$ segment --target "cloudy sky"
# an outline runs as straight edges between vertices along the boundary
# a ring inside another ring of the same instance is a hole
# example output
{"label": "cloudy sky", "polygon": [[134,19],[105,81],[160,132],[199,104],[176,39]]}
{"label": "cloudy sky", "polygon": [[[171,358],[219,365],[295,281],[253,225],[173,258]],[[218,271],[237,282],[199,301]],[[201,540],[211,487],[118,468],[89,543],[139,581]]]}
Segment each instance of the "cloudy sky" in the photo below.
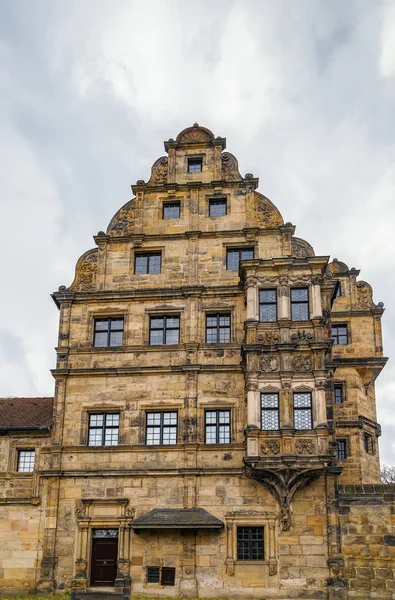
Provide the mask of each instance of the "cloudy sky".
{"label": "cloudy sky", "polygon": [[60,285],[72,283],[76,258],[93,245],[92,236],[106,227],[113,213],[131,197],[130,184],[149,177],[151,164],[163,153],[163,141],[196,121],[227,138],[228,149],[238,157],[241,173],[251,172],[260,177],[260,190],[276,204],[286,220],[297,224],[297,235],[310,241],[318,254],[330,254],[361,270],[361,278],[373,284],[375,302],[383,301],[387,308],[383,318],[385,355],[393,357],[378,380],[378,414],[383,427],[380,452],[383,462],[395,465],[395,197],[395,0],[383,0],[115,0],[0,0],[0,201],[2,289],[0,319],[0,396],[53,395],[53,381],[48,369],[54,367],[58,312],[48,295]]}

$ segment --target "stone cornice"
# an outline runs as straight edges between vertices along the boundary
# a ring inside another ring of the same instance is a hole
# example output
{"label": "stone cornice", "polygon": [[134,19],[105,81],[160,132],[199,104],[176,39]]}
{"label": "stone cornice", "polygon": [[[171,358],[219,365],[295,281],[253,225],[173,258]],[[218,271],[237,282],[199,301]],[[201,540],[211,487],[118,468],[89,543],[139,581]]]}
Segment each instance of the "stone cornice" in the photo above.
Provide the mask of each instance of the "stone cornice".
{"label": "stone cornice", "polygon": [[[76,376],[85,376],[89,375],[102,376],[117,376],[133,374],[140,374],[145,376],[149,373],[170,373],[183,372],[185,369],[185,364],[180,366],[161,366],[139,367],[126,367],[112,368],[98,367],[92,368],[52,369],[51,372],[55,379],[71,375]],[[195,365],[199,367],[198,370],[202,372],[219,372],[223,373],[228,372],[243,372],[241,365],[220,365],[206,364],[204,365]]]}

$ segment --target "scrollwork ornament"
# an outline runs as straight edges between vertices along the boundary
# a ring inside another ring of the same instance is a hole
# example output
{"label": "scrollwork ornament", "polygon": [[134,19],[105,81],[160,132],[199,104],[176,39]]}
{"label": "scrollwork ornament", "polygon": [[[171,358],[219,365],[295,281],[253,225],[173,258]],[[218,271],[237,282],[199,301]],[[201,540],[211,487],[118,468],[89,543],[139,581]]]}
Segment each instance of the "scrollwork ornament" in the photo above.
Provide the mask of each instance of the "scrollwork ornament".
{"label": "scrollwork ornament", "polygon": [[298,343],[309,342],[313,341],[313,333],[305,330],[297,330],[297,332],[292,333],[291,336],[291,341]]}
{"label": "scrollwork ornament", "polygon": [[152,168],[152,174],[148,184],[164,185],[167,181],[168,169],[168,158],[165,156],[158,159],[154,164]]}
{"label": "scrollwork ornament", "polygon": [[85,505],[83,505],[83,506],[75,508],[75,512],[77,519],[82,519],[87,517],[87,509]]}
{"label": "scrollwork ornament", "polygon": [[292,362],[292,366],[295,371],[308,371],[312,370],[312,361],[310,357],[306,355],[302,354],[298,354],[293,357]]}
{"label": "scrollwork ornament", "polygon": [[224,152],[221,156],[222,166],[222,176],[224,180],[240,180],[241,176],[238,167],[238,163],[236,157],[232,154],[228,152]]}
{"label": "scrollwork ornament", "polygon": [[321,275],[319,274],[314,274],[311,279],[313,285],[321,285],[323,279]]}
{"label": "scrollwork ornament", "polygon": [[279,333],[274,331],[269,331],[265,332],[262,332],[258,334],[258,342],[260,342],[264,344],[265,345],[273,345],[278,343],[279,341]]}
{"label": "scrollwork ornament", "polygon": [[312,440],[297,440],[295,444],[295,447],[298,454],[305,454],[311,455],[313,454],[315,450],[315,446]]}
{"label": "scrollwork ornament", "polygon": [[277,357],[272,355],[263,355],[260,359],[260,370],[266,372],[270,372],[277,371],[279,367],[279,361]]}

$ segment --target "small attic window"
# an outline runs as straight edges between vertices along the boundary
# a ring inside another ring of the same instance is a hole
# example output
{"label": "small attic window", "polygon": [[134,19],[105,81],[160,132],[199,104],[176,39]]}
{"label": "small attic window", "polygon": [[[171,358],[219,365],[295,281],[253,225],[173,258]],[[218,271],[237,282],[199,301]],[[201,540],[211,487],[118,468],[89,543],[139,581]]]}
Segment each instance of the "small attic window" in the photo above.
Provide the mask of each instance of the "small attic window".
{"label": "small attic window", "polygon": [[201,172],[202,170],[202,158],[189,158],[188,161],[188,173],[192,173]]}

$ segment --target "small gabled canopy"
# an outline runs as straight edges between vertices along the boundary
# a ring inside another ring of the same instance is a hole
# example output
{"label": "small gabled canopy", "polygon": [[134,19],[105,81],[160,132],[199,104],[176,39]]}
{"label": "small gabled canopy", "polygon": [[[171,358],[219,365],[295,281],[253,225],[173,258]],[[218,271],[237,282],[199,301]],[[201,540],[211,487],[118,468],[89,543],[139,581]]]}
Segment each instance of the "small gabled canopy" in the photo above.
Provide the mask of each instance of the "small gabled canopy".
{"label": "small gabled canopy", "polygon": [[132,529],[138,530],[147,529],[220,529],[224,526],[223,522],[209,513],[205,510],[200,508],[192,509],[187,509],[154,509],[148,513],[136,519],[132,523]]}

